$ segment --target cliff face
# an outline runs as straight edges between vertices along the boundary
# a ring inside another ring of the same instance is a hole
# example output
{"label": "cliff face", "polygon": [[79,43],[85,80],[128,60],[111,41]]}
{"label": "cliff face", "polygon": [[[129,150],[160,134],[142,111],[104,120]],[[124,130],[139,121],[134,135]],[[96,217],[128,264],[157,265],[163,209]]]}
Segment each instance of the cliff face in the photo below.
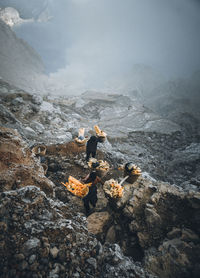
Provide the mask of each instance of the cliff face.
{"label": "cliff face", "polygon": [[0,36],[1,40],[0,47],[0,77],[12,84],[31,92],[36,91],[42,91],[44,83],[46,78],[43,73],[44,69],[42,61],[37,53],[24,41],[16,36],[9,26],[7,26],[4,22],[0,20]]}

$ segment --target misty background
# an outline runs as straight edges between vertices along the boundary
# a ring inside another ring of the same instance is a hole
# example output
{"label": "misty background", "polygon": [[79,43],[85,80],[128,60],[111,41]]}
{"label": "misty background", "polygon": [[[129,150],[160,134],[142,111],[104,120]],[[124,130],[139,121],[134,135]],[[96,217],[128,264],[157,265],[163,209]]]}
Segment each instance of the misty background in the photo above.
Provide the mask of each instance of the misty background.
{"label": "misty background", "polygon": [[135,90],[141,91],[154,89],[164,82],[172,79],[183,78],[187,79],[200,70],[200,1],[196,0],[124,0],[43,0],[28,1],[22,0],[0,0],[0,7],[12,6],[18,10],[20,16],[24,21],[11,27],[18,36],[28,42],[41,56],[45,67],[45,72],[49,75],[50,88],[62,94],[69,92],[76,94],[81,93],[88,89],[93,90],[120,92]]}

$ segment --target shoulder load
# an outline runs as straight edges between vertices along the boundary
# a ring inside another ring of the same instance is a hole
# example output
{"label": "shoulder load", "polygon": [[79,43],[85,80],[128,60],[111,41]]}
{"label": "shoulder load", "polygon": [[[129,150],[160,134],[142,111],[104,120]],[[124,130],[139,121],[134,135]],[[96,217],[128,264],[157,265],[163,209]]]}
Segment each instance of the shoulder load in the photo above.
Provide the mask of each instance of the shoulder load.
{"label": "shoulder load", "polygon": [[131,162],[127,162],[129,163],[126,163],[124,168],[126,172],[130,175],[136,175],[140,176],[141,174],[141,169],[135,164]]}
{"label": "shoulder load", "polygon": [[67,189],[69,191],[74,194],[74,195],[82,198],[86,196],[87,195],[89,191],[89,187],[90,187],[92,183],[84,184],[79,181],[73,177],[69,175],[68,182],[64,183],[62,183]]}
{"label": "shoulder load", "polygon": [[89,163],[88,161],[88,166],[91,168],[95,168],[97,170],[108,171],[110,167],[108,162],[107,161],[99,160],[95,159],[97,158],[90,158]]}
{"label": "shoulder load", "polygon": [[85,131],[85,128],[80,128],[79,130],[78,137],[75,138],[75,142],[79,145],[85,145],[87,141],[87,137],[86,139],[84,135]]}
{"label": "shoulder load", "polygon": [[104,141],[106,138],[107,134],[100,129],[96,124],[94,127],[96,134],[96,136],[101,140],[99,141]]}
{"label": "shoulder load", "polygon": [[124,190],[122,186],[115,180],[113,179],[111,179],[109,180],[104,183],[103,188],[104,192],[112,198],[121,198],[123,196],[123,192]]}

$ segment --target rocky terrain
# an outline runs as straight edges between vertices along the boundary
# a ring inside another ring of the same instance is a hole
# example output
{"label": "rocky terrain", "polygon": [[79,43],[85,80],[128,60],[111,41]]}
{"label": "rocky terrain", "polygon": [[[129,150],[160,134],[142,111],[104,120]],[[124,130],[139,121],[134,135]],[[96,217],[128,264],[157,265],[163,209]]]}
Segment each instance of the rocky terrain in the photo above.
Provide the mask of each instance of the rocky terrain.
{"label": "rocky terrain", "polygon": [[[190,114],[185,114],[184,122],[177,110],[173,109],[175,116],[169,119],[165,116],[143,105],[142,101],[132,95],[106,94],[88,91],[80,96],[62,97],[58,97],[47,95],[42,97],[35,94],[30,94],[7,83],[1,80],[0,85],[1,108],[0,117],[1,124],[13,128],[17,128],[30,147],[38,143],[47,145],[67,143],[77,136],[79,127],[85,127],[88,136],[94,133],[93,125],[97,124],[108,133],[108,140],[103,144],[99,144],[99,148],[112,162],[115,168],[120,163],[132,160],[145,171],[149,172],[154,178],[176,184],[183,187],[189,184],[195,188],[199,181],[199,152],[200,147],[199,142],[199,126],[200,120],[196,111],[193,106],[193,116]],[[197,98],[195,104],[199,103]]]}
{"label": "rocky terrain", "polygon": [[[28,93],[2,80],[0,80],[0,158],[0,194],[1,201],[0,210],[1,218],[0,222],[1,238],[0,248],[1,258],[1,277],[149,277],[199,277],[200,241],[199,237],[200,227],[200,193],[199,136],[198,129],[192,127],[199,124],[198,116],[186,126],[176,117],[170,119],[143,105],[138,97],[87,92],[78,97],[67,97],[40,96]],[[121,180],[124,174],[118,170],[118,165],[131,160],[141,167],[143,174],[134,184],[124,183],[124,198],[114,200],[105,195],[101,186],[99,186],[97,206],[86,219],[82,200],[68,192],[62,184],[71,175],[79,179],[85,176],[89,171],[85,158],[85,146],[80,147],[74,141],[80,127],[85,127],[88,136],[95,133],[93,127],[97,123],[108,135],[106,142],[98,145],[97,157],[108,161],[111,168],[104,181],[112,177]],[[32,148],[40,143],[46,147],[45,157],[38,157],[32,152]],[[192,133],[187,132],[190,124],[192,129]]]}
{"label": "rocky terrain", "polygon": [[120,248],[117,244],[111,244],[107,243],[103,245],[93,235],[89,233],[87,228],[86,219],[83,214],[75,211],[76,202],[70,202],[64,203],[55,198],[55,185],[44,176],[44,172],[41,166],[21,137],[16,131],[6,128],[1,128],[1,147],[0,151],[1,159],[0,171],[1,175],[1,196],[0,214],[1,219],[0,226],[1,234],[0,238],[1,272],[0,277],[113,277],[154,277],[144,271],[140,264],[134,263],[132,259],[124,256]]}

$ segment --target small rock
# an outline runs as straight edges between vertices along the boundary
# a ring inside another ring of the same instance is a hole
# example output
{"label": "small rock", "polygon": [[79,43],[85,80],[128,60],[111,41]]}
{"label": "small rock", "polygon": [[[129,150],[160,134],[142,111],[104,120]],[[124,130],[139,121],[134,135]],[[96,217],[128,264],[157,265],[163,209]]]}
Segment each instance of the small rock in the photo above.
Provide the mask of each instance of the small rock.
{"label": "small rock", "polygon": [[56,258],[58,254],[59,250],[58,251],[57,247],[52,248],[50,249],[50,253],[53,258]]}
{"label": "small rock", "polygon": [[167,236],[170,240],[171,239],[176,238],[181,236],[181,230],[178,228],[173,228],[173,230],[168,233]]}
{"label": "small rock", "polygon": [[130,231],[134,232],[138,232],[139,230],[139,225],[134,219],[129,225]]}
{"label": "small rock", "polygon": [[182,238],[181,236],[182,240],[183,240],[187,242],[191,241],[194,242],[199,242],[199,236],[189,229],[183,229],[182,232]]}
{"label": "small rock", "polygon": [[39,248],[40,246],[40,240],[37,238],[31,238],[33,239],[29,239],[29,240],[25,242],[24,246],[26,251],[29,251],[35,248]]}
{"label": "small rock", "polygon": [[35,93],[32,97],[32,102],[37,105],[41,105],[43,101],[42,97],[38,95],[35,95]]}
{"label": "small rock", "polygon": [[25,260],[20,263],[22,264],[19,264],[19,269],[21,270],[25,270],[27,268],[28,264]]}
{"label": "small rock", "polygon": [[22,97],[18,97],[14,99],[11,103],[11,104],[15,106],[16,105],[24,104],[22,103],[24,102]]}
{"label": "small rock", "polygon": [[29,259],[29,264],[32,264],[36,259],[36,255],[34,254],[30,256]]}
{"label": "small rock", "polygon": [[111,243],[117,242],[116,241],[116,235],[114,226],[111,226],[108,231],[106,235],[106,241],[110,242]]}
{"label": "small rock", "polygon": [[14,256],[16,260],[17,261],[21,261],[25,259],[25,258],[24,254],[20,253],[21,254],[15,254],[15,256]]}
{"label": "small rock", "polygon": [[79,273],[77,271],[74,275],[73,273],[73,277],[78,278],[80,277]]}
{"label": "small rock", "polygon": [[97,267],[97,262],[95,258],[91,257],[92,258],[87,259],[87,262],[92,266],[93,266],[94,269],[98,268]]}

